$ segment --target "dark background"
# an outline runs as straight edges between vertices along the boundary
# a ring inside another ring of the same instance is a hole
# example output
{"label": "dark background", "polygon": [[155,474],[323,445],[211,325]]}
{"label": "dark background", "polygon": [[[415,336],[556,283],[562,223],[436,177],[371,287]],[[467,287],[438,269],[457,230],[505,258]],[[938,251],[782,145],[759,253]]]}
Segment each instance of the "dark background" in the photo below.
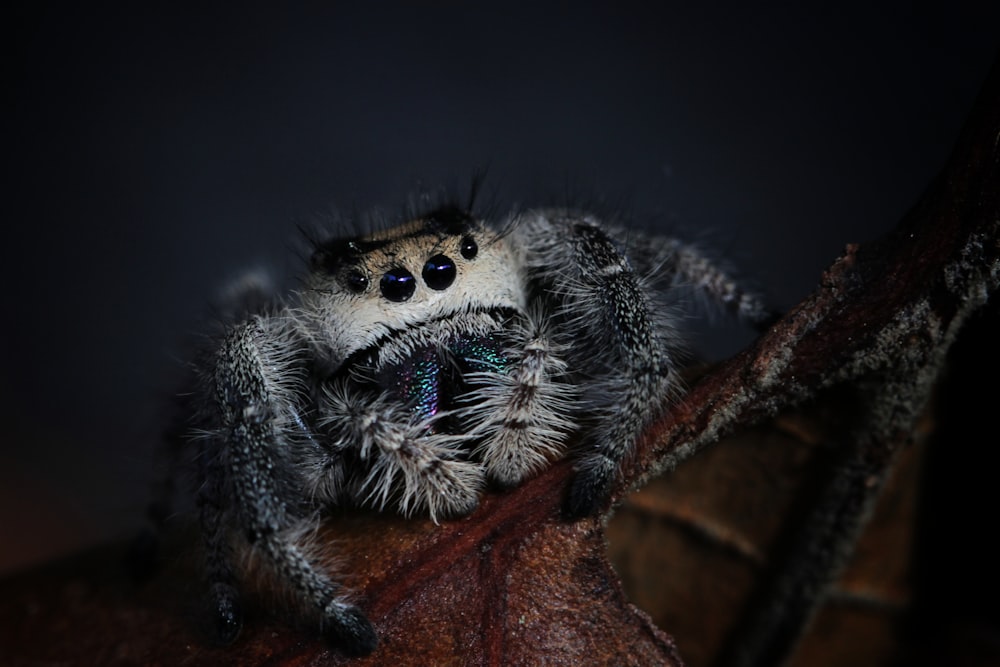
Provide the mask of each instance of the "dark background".
{"label": "dark background", "polygon": [[[142,517],[155,444],[183,338],[197,329],[214,292],[243,268],[268,265],[283,277],[296,269],[296,226],[322,220],[332,211],[383,205],[394,212],[408,195],[445,186],[463,190],[475,172],[488,168],[487,191],[499,205],[563,202],[568,189],[621,208],[635,223],[704,241],[731,259],[782,308],[803,298],[846,243],[871,241],[897,222],[944,163],[1000,45],[1000,3],[953,2],[919,10],[901,5],[826,4],[821,7],[718,5],[650,9],[644,2],[596,9],[566,3],[520,8],[494,2],[472,10],[453,2],[389,2],[311,10],[227,9],[113,11],[56,6],[4,19],[6,69],[4,234],[0,470],[0,572],[134,532]],[[695,343],[710,354],[725,354],[740,343],[740,336]]]}

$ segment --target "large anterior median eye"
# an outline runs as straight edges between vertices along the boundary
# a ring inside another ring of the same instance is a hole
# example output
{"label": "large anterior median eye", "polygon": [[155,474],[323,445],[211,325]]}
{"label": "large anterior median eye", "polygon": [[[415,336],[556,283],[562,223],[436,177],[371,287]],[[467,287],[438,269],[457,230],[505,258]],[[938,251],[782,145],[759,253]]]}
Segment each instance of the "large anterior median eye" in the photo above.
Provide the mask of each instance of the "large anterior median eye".
{"label": "large anterior median eye", "polygon": [[426,284],[431,288],[435,290],[444,290],[452,284],[456,276],[456,268],[454,262],[448,257],[442,254],[438,254],[430,258],[425,264],[422,272],[422,276]]}
{"label": "large anterior median eye", "polygon": [[380,282],[381,293],[390,301],[401,302],[408,300],[413,294],[415,290],[416,284],[414,276],[406,269],[401,267],[396,267],[384,274]]}

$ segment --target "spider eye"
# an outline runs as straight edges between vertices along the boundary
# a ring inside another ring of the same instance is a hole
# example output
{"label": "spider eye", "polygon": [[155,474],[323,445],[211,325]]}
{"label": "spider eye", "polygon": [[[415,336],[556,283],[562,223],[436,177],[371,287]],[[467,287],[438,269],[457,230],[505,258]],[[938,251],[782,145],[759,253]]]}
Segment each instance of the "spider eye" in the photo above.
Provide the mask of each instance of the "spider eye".
{"label": "spider eye", "polygon": [[414,293],[416,285],[414,276],[406,269],[401,267],[397,267],[384,274],[380,282],[380,289],[383,296],[389,300],[395,302],[403,302],[408,300]]}
{"label": "spider eye", "polygon": [[351,270],[344,275],[343,281],[349,291],[358,294],[364,292],[367,288],[369,284],[369,279],[365,274],[358,270]]}
{"label": "spider eye", "polygon": [[450,286],[454,281],[456,276],[456,268],[454,262],[448,257],[442,254],[438,254],[430,258],[425,264],[422,272],[422,276],[426,284],[431,288],[435,290],[443,290]]}
{"label": "spider eye", "polygon": [[475,241],[471,236],[465,236],[461,242],[460,251],[463,258],[470,260],[477,256],[478,250],[478,246]]}

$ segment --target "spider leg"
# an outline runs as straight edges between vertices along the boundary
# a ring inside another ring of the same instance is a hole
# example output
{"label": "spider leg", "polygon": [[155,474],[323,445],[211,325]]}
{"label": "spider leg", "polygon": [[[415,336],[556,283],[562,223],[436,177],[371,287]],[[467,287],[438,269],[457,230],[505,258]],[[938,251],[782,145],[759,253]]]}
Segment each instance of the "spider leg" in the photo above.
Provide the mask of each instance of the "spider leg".
{"label": "spider leg", "polygon": [[646,273],[652,281],[661,282],[668,288],[687,288],[710,305],[714,305],[763,332],[781,315],[767,304],[758,293],[741,284],[730,269],[698,247],[675,238],[651,235],[635,230],[629,230],[618,235],[626,244],[629,256],[638,271]]}
{"label": "spider leg", "polygon": [[434,518],[466,514],[476,507],[483,484],[483,476],[479,466],[467,459],[465,447],[468,437],[435,432],[434,424],[442,415],[426,418],[415,418],[412,411],[385,395],[375,397],[350,385],[350,379],[343,379],[324,387],[324,419],[321,425],[329,434],[335,450],[355,449],[366,472],[348,481],[355,486],[352,497],[363,498],[372,505],[383,509],[393,502],[405,516],[424,509]]}
{"label": "spider leg", "polygon": [[515,232],[526,236],[523,247],[532,249],[526,264],[545,288],[562,298],[561,331],[572,354],[574,366],[593,376],[591,395],[586,397],[597,413],[597,424],[584,444],[564,511],[572,519],[597,512],[607,501],[624,460],[633,450],[644,427],[662,410],[667,393],[677,386],[673,353],[679,339],[666,319],[657,314],[646,287],[614,240],[593,219],[563,212],[546,212],[524,219]]}
{"label": "spider leg", "polygon": [[232,566],[232,551],[228,538],[224,519],[226,512],[220,462],[207,451],[207,441],[202,441],[198,459],[202,465],[199,471],[202,482],[196,500],[198,513],[205,549],[205,565],[210,587],[209,593],[215,620],[215,636],[221,644],[230,644],[235,640],[242,626],[242,612],[239,593],[236,588],[236,579]]}
{"label": "spider leg", "polygon": [[[297,376],[290,353],[280,351],[292,348],[278,318],[258,317],[231,330],[217,356],[211,379],[219,425],[209,441],[219,446],[204,465],[221,467],[221,476],[209,470],[203,481],[202,517],[208,550],[208,565],[223,639],[233,639],[240,626],[238,597],[231,583],[231,561],[225,547],[223,512],[232,512],[256,551],[263,554],[282,579],[290,584],[299,597],[321,612],[323,630],[346,651],[353,654],[370,654],[376,643],[375,631],[359,609],[343,599],[342,588],[310,560],[308,546],[299,537],[309,532],[302,527],[315,519],[297,516],[300,498],[296,494],[294,480],[282,478],[277,471],[287,469],[281,458],[288,455],[288,442],[297,427],[290,405],[294,404]],[[224,489],[212,482],[221,478],[227,481]],[[231,495],[232,501],[225,502],[222,495]]]}
{"label": "spider leg", "polygon": [[564,452],[566,438],[574,428],[568,416],[574,392],[572,385],[557,380],[567,374],[567,364],[560,356],[563,351],[545,331],[541,315],[530,312],[521,324],[523,331],[515,335],[515,345],[506,352],[510,362],[507,369],[469,374],[468,378],[476,396],[483,397],[462,412],[463,421],[471,425],[468,434],[481,443],[478,451],[489,478],[504,487],[512,487]]}

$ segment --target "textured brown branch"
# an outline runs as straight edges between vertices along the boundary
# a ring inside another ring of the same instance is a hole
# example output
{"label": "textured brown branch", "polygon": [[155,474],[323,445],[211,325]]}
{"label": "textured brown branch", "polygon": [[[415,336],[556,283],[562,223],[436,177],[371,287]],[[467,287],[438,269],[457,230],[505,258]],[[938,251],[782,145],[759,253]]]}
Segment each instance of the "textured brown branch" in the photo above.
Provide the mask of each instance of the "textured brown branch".
{"label": "textured brown branch", "polygon": [[720,659],[723,665],[775,664],[786,657],[815,613],[829,587],[851,553],[900,446],[912,432],[942,370],[948,352],[969,316],[981,308],[1000,283],[1000,67],[995,66],[948,166],[919,203],[887,238],[865,247],[851,246],[823,276],[820,287],[751,347],[702,379],[653,429],[626,479],[645,480],[649,473],[669,469],[729,431],[810,400],[819,403],[836,393],[839,424],[826,434],[838,455],[832,474],[822,481],[813,503],[787,540],[791,541]]}
{"label": "textured brown branch", "polygon": [[[213,647],[201,631],[201,584],[183,533],[159,573],[147,583],[131,584],[124,571],[124,549],[113,547],[0,582],[0,663],[7,665],[61,664],[486,665],[544,664],[682,664],[673,640],[630,604],[606,558],[603,517],[568,524],[559,517],[571,465],[562,462],[510,493],[488,496],[472,516],[442,524],[353,511],[331,518],[325,527],[343,574],[378,629],[381,645],[370,658],[347,660],[304,628],[275,619],[266,581],[250,607],[244,633],[234,647]],[[823,275],[821,287],[750,348],[707,374],[649,432],[624,474],[616,500],[660,470],[670,469],[727,432],[806,401],[823,401],[835,394],[843,412],[831,444],[843,456],[791,540],[787,566],[776,570],[768,591],[784,610],[780,615],[769,604],[750,611],[725,659],[747,665],[785,655],[852,545],[900,443],[907,439],[963,323],[996,290],[1000,276],[1000,72],[995,68],[948,167],[893,233],[868,247],[853,246]],[[714,539],[753,556],[753,548],[719,529]]]}

